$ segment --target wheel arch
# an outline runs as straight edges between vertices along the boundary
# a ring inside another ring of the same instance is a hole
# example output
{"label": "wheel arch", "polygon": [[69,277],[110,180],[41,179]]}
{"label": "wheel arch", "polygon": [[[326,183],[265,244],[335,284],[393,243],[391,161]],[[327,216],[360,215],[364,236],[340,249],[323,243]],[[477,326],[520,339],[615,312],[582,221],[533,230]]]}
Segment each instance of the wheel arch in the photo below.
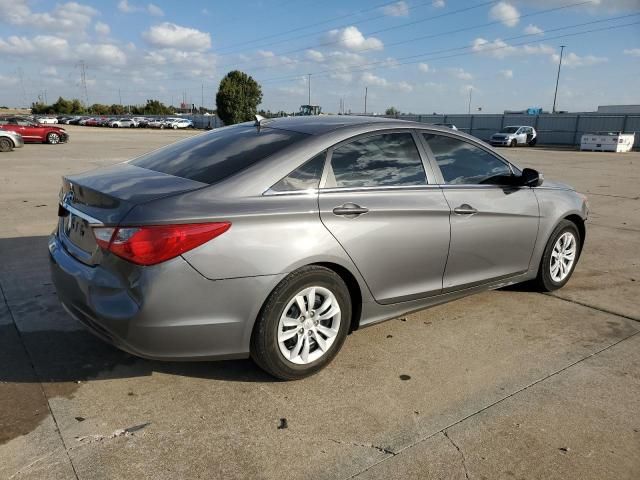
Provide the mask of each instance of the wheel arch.
{"label": "wheel arch", "polygon": [[576,214],[571,214],[564,217],[563,219],[571,222],[575,224],[577,228],[580,235],[580,250],[578,253],[578,257],[579,257],[583,248],[586,236],[586,229],[585,222],[583,218]]}
{"label": "wheel arch", "polygon": [[339,276],[340,276],[347,286],[351,297],[352,311],[349,333],[358,329],[359,328],[362,311],[362,294],[360,286],[355,276],[346,268],[338,264],[329,262],[319,262],[310,265],[313,265],[321,266],[333,271]]}

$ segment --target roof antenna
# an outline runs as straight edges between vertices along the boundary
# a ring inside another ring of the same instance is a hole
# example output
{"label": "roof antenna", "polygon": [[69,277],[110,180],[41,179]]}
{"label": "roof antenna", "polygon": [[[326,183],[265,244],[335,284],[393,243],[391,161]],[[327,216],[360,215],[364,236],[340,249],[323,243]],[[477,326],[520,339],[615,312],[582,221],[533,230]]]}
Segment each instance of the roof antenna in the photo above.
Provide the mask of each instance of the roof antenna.
{"label": "roof antenna", "polygon": [[254,115],[255,119],[254,126],[258,127],[257,128],[257,131],[260,132],[261,124],[261,122],[265,120],[265,117],[262,116],[258,114]]}

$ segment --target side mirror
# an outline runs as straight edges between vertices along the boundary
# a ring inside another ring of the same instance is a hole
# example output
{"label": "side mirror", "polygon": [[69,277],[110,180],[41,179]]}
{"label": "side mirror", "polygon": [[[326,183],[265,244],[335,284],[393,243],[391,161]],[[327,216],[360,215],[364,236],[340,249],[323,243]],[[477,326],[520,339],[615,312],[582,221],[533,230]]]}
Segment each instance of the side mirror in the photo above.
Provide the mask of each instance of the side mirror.
{"label": "side mirror", "polygon": [[521,181],[522,179],[522,185],[532,187],[537,187],[543,184],[544,179],[543,175],[539,172],[533,169],[529,168],[524,168],[522,172]]}

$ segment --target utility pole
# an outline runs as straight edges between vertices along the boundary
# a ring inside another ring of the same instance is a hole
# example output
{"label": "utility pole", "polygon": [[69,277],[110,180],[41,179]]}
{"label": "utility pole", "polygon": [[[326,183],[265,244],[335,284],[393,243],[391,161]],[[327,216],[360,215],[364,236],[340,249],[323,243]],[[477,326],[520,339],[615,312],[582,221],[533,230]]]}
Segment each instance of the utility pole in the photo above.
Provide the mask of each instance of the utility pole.
{"label": "utility pole", "polygon": [[119,87],[118,92],[119,98],[119,102],[120,106],[122,106],[122,102],[121,91]]}
{"label": "utility pole", "polygon": [[367,112],[367,101],[368,91],[368,87],[365,87],[364,107],[364,112],[365,116]]}
{"label": "utility pole", "polygon": [[85,60],[80,60],[78,64],[76,65],[80,67],[81,80],[81,84],[83,91],[85,99],[85,103],[88,107],[89,104],[88,93],[86,81],[86,65],[84,61]]}
{"label": "utility pole", "polygon": [[558,68],[557,75],[553,104],[552,113],[556,113],[556,103],[558,87],[561,68],[563,55],[563,51],[565,47],[564,45],[561,45],[561,50]]}
{"label": "utility pole", "polygon": [[311,73],[308,74],[308,104],[311,105]]}
{"label": "utility pole", "polygon": [[472,95],[473,87],[469,87],[469,92],[468,109],[468,114],[472,113],[471,112],[471,107]]}
{"label": "utility pole", "polygon": [[204,85],[202,82],[201,93],[201,104],[200,106],[202,110],[204,107]]}

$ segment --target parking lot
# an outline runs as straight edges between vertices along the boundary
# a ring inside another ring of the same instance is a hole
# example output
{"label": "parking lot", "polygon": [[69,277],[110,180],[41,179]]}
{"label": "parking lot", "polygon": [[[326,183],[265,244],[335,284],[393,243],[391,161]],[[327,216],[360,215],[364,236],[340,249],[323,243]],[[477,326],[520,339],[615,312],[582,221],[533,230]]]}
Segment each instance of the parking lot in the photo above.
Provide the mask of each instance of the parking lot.
{"label": "parking lot", "polygon": [[49,276],[46,239],[55,226],[61,175],[112,164],[199,132],[162,130],[94,129],[71,126],[68,145],[29,145],[0,157],[0,478],[96,479],[173,478],[302,479],[478,479],[482,478],[633,479],[640,478],[640,177],[640,153],[617,154],[581,152],[540,147],[501,150],[516,163],[538,169],[548,178],[569,183],[588,196],[591,208],[585,249],[572,279],[565,288],[547,295],[514,288],[484,293],[357,331],[350,335],[337,359],[319,374],[298,382],[276,382],[247,360],[210,363],[163,363],[138,359],[101,342],[65,313],[58,303]]}

